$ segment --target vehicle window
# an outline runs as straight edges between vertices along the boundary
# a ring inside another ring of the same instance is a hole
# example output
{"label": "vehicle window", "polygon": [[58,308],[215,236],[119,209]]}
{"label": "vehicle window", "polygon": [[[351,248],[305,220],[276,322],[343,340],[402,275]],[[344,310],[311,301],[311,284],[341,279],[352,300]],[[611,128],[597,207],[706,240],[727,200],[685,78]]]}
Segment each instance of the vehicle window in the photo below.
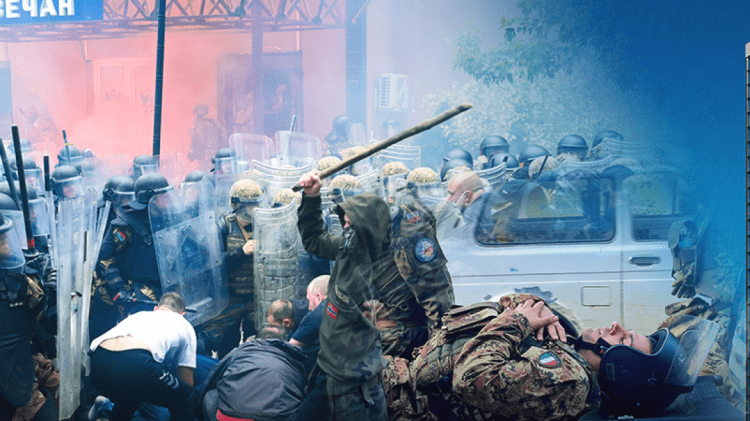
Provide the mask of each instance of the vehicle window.
{"label": "vehicle window", "polygon": [[678,178],[668,173],[649,173],[645,174],[634,174],[623,181],[623,191],[627,205],[632,216],[633,236],[636,241],[667,240],[670,226],[675,221],[689,216],[693,212],[690,198],[685,189],[680,183]]}
{"label": "vehicle window", "polygon": [[590,242],[610,241],[614,235],[614,199],[612,179],[602,178],[591,170],[575,170],[565,175],[559,176],[553,181],[541,184],[524,180],[511,180],[489,195],[475,232],[478,243],[488,245],[543,243]]}

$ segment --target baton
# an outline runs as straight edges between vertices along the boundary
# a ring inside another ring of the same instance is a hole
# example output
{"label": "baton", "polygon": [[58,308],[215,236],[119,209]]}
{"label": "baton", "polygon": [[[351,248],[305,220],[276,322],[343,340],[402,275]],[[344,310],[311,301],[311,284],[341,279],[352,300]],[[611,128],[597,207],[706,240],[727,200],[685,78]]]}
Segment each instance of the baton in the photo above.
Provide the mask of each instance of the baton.
{"label": "baton", "polygon": [[30,217],[30,213],[27,188],[21,150],[18,126],[14,125],[11,128],[14,146],[16,152],[15,155],[17,166],[17,173],[19,181],[20,195],[21,205],[24,217],[27,241],[27,250],[30,255],[36,254],[35,245]]}
{"label": "baton", "polygon": [[[405,139],[420,133],[446,121],[472,108],[471,104],[461,104],[419,124],[403,131],[393,136],[374,145],[367,147],[365,151],[344,160],[338,164],[321,171],[317,176],[322,180],[349,166],[354,164],[376,153]],[[302,190],[302,187],[297,183],[291,189],[296,192]]]}

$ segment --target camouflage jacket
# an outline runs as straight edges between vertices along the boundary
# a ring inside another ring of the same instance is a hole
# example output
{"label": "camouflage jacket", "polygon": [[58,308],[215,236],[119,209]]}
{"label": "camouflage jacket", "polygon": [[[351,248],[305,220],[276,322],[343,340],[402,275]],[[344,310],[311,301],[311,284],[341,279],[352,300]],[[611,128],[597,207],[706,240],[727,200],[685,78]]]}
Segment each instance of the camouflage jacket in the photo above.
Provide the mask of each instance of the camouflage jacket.
{"label": "camouflage jacket", "polygon": [[394,420],[407,419],[430,420],[454,417],[461,419],[492,420],[561,420],[575,419],[599,405],[599,391],[595,376],[587,362],[571,348],[560,342],[547,339],[541,342],[536,341],[526,318],[512,310],[518,304],[528,299],[541,299],[527,294],[514,294],[502,297],[499,303],[481,303],[453,310],[443,318],[443,328],[421,348],[412,364],[400,359],[391,360],[384,374],[384,388],[388,399],[389,419]]}

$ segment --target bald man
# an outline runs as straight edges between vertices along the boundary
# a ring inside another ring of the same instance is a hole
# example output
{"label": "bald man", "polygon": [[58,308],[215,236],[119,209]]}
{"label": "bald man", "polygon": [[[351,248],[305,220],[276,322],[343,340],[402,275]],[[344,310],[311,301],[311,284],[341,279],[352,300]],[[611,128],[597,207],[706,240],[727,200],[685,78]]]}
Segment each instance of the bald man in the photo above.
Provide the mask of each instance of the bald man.
{"label": "bald man", "polygon": [[485,185],[481,178],[473,171],[465,171],[457,174],[451,178],[448,184],[448,201],[455,203],[461,212],[466,223],[471,226],[475,225],[478,220],[482,210],[483,205],[488,195],[485,190]]}

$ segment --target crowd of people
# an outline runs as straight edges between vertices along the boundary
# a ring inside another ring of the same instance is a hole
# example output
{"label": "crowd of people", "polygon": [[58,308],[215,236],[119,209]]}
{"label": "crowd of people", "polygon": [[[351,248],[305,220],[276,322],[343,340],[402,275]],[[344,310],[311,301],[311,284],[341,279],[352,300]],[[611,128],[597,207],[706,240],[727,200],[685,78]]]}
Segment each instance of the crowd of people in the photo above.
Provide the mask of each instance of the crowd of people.
{"label": "crowd of people", "polygon": [[[440,239],[475,231],[480,220],[492,219],[482,235],[495,241],[510,241],[514,234],[506,225],[517,203],[509,199],[488,213],[487,201],[517,184],[542,186],[549,207],[554,181],[572,171],[591,171],[574,163],[607,161],[594,171],[633,174],[644,162],[615,154],[623,138],[612,130],[598,134],[590,149],[582,136],[563,136],[555,157],[539,145],[528,145],[515,157],[504,137],[491,135],[481,142],[477,159],[463,149],[449,151],[440,168],[410,167],[396,158],[378,164],[370,157],[326,180],[317,173],[360,150],[347,147],[345,130],[335,127],[322,159],[310,160],[300,177],[294,168],[278,167],[279,174],[292,173],[302,192],[280,187],[255,169],[241,166],[234,150],[218,149],[210,171],[193,171],[183,179],[177,195],[153,156],[136,156],[131,174],[113,174],[100,187],[95,155],[67,143],[60,152],[48,195],[32,161],[23,165],[31,201],[49,199],[30,219],[43,222],[42,210],[49,209],[48,226],[33,228],[34,255],[23,251],[16,232],[18,222],[0,212],[1,259],[0,308],[4,321],[0,341],[4,377],[0,385],[0,419],[57,419],[55,400],[59,379],[52,367],[58,323],[56,265],[62,262],[49,226],[60,203],[95,196],[105,229],[93,275],[88,323],[90,374],[80,380],[81,404],[73,418],[96,420],[332,420],[483,419],[568,420],[605,406],[613,415],[657,414],[694,385],[705,347],[686,348],[666,327],[644,336],[615,322],[602,328],[581,328],[540,297],[523,294],[505,295],[500,301],[457,307]],[[253,225],[262,209],[293,212],[297,221],[292,234]],[[168,214],[170,232],[183,232],[176,243],[168,243],[155,220]],[[193,285],[226,290],[211,297],[210,310]],[[696,321],[689,330],[709,338],[710,322]],[[271,260],[266,252],[273,246],[294,251]],[[164,275],[178,273],[179,282]],[[668,375],[670,366],[682,373]]]}

